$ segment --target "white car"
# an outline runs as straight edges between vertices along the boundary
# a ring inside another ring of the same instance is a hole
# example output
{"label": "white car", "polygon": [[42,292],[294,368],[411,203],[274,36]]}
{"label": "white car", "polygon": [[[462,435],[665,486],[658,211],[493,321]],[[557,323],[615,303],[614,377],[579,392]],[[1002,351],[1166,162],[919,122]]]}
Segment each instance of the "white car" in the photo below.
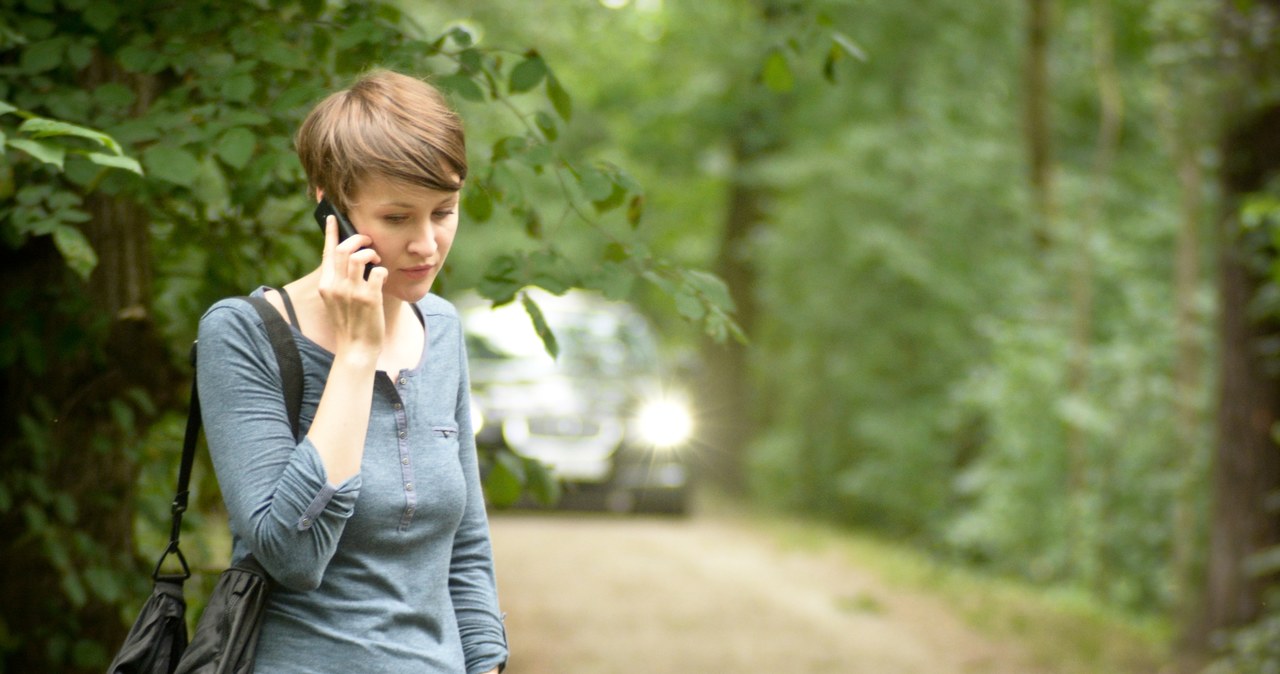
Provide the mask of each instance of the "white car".
{"label": "white car", "polygon": [[693,421],[686,397],[671,389],[660,365],[651,325],[632,306],[585,291],[571,291],[561,296],[529,288],[559,346],[558,358],[551,357],[524,307],[517,301],[495,308],[473,296],[459,301],[469,353],[477,445],[482,449],[505,449],[542,462],[565,487],[565,502],[585,502],[615,511],[687,512],[692,484],[688,464]]}

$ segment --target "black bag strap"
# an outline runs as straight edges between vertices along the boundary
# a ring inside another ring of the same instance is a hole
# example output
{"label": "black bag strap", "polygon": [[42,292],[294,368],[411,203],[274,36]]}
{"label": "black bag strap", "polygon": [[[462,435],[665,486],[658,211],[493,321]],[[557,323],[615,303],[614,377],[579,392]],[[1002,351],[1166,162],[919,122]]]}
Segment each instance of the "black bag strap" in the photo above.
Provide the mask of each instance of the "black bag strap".
{"label": "black bag strap", "polygon": [[[193,343],[190,356],[193,371],[189,410],[175,496],[171,506],[171,531],[168,545],[158,561],[152,575],[154,581],[162,580],[160,570],[166,558],[171,554],[176,555],[181,563],[182,574],[178,576],[166,575],[163,579],[184,582],[191,574],[187,561],[179,546],[181,522],[188,505],[190,478],[202,421],[197,382],[197,344]],[[289,326],[270,303],[261,297],[246,296],[238,298],[249,303],[256,310],[263,321],[275,355],[281,376],[286,407],[293,435],[297,440],[300,434],[299,421],[303,384],[301,359]]]}

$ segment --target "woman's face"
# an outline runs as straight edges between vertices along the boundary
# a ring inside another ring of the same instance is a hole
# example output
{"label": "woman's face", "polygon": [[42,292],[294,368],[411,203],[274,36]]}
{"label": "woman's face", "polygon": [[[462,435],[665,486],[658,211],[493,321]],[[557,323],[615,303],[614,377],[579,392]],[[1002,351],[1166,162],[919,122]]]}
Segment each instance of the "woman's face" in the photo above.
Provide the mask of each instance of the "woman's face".
{"label": "woman's face", "polygon": [[373,247],[380,257],[380,265],[389,271],[382,293],[410,302],[416,302],[427,294],[444,263],[457,230],[460,192],[438,191],[372,176],[361,183],[355,192],[347,215],[357,231],[373,239]]}

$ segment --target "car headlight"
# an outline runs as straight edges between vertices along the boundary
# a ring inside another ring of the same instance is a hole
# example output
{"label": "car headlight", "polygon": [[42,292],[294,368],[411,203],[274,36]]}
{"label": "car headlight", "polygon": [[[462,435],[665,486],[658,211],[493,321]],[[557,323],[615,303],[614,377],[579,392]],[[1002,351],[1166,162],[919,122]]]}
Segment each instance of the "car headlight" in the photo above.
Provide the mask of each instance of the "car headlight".
{"label": "car headlight", "polygon": [[688,406],[682,402],[674,399],[664,398],[649,401],[642,405],[636,418],[637,431],[643,441],[657,448],[666,449],[675,447],[685,442],[693,435],[693,418]]}

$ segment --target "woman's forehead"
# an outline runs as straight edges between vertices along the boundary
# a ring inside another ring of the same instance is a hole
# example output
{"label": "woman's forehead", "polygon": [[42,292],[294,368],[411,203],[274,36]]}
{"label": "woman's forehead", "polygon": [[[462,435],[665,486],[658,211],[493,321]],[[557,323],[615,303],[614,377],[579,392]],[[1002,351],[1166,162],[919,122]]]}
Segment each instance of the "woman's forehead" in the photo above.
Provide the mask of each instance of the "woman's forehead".
{"label": "woman's forehead", "polygon": [[434,204],[444,201],[457,198],[458,191],[438,190],[377,175],[370,175],[359,181],[353,193],[353,204],[374,206],[385,205],[399,205],[409,207],[427,204]]}

